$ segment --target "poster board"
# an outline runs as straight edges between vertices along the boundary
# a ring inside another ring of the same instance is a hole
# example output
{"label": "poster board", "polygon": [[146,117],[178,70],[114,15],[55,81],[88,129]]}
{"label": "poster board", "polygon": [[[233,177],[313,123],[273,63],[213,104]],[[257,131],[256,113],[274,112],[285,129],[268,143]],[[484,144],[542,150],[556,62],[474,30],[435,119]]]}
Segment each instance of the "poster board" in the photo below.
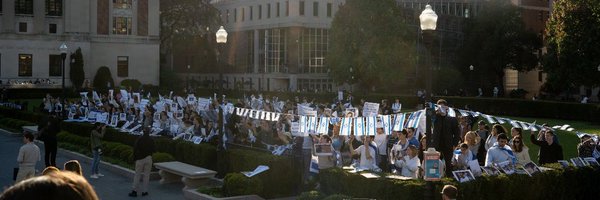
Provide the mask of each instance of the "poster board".
{"label": "poster board", "polygon": [[373,117],[378,115],[379,108],[379,104],[378,103],[366,102],[364,103],[363,112],[363,116],[366,117]]}

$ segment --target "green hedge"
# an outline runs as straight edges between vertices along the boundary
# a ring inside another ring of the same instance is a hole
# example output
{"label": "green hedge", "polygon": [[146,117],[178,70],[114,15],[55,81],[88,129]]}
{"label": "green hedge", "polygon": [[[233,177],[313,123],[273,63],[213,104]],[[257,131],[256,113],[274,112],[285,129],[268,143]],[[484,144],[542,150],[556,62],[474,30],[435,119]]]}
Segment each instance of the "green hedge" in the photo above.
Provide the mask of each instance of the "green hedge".
{"label": "green hedge", "polygon": [[13,109],[2,107],[0,107],[0,117],[4,118],[8,118],[17,119],[30,122],[32,124],[39,121],[43,119],[44,115],[44,114],[37,112],[32,112],[24,111]]}
{"label": "green hedge", "polygon": [[263,183],[261,179],[256,176],[250,178],[240,173],[231,173],[226,175],[224,179],[224,184],[222,188],[222,192],[227,196],[239,196],[244,195],[261,194],[263,191]]}
{"label": "green hedge", "polygon": [[[600,191],[600,184],[596,184],[600,177],[600,170],[591,167],[577,168],[570,167],[566,169],[557,169],[538,174],[531,177],[521,174],[479,177],[474,181],[459,184],[452,179],[445,178],[440,182],[434,182],[435,188],[435,199],[441,199],[440,192],[443,185],[448,184],[456,185],[459,189],[459,195],[457,199],[468,200],[482,199],[491,200],[512,199],[516,200],[525,199],[596,199],[597,195],[591,191]],[[337,169],[322,170],[320,174],[321,192],[328,194],[343,194],[360,198],[391,199],[423,199],[426,191],[426,182],[421,180],[411,180],[405,181],[382,178],[378,179],[367,179],[360,175],[347,172]]]}
{"label": "green hedge", "polygon": [[0,115],[0,127],[8,129],[12,131],[19,132],[21,132],[22,128],[22,126],[30,126],[34,125],[34,124],[28,121],[26,121],[18,119],[9,118],[2,115]]}
{"label": "green hedge", "polygon": [[261,179],[264,186],[263,192],[259,194],[261,197],[270,198],[289,196],[294,193],[295,190],[300,183],[299,180],[301,169],[293,166],[291,157],[285,156],[277,156],[273,155],[269,152],[262,152],[250,150],[236,149],[231,149],[227,151],[227,155],[229,164],[229,172],[253,171],[257,166],[262,165],[269,166],[270,169],[257,175],[258,178]]}

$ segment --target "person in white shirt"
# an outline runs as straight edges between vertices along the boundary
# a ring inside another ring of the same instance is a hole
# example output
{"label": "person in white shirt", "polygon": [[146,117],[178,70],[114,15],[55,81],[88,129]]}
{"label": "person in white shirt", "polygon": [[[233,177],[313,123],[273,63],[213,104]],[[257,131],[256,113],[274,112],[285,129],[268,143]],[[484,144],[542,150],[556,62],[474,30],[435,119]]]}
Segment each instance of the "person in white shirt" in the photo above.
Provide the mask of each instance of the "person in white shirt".
{"label": "person in white shirt", "polygon": [[508,145],[507,147],[508,139],[506,135],[507,134],[502,133],[498,135],[498,142],[488,150],[486,157],[485,166],[492,166],[495,164],[497,164],[505,161],[509,161],[513,164],[515,164],[513,160],[517,160],[516,159],[513,152],[512,151]]}
{"label": "person in white shirt", "polygon": [[455,150],[454,154],[452,158],[452,165],[455,170],[462,170],[467,169],[469,161],[473,160],[473,154],[469,149],[469,145],[465,144],[467,143],[462,143],[459,148]]}
{"label": "person in white shirt", "polygon": [[529,157],[528,147],[524,144],[521,136],[515,136],[514,138],[513,136],[511,147],[514,153],[517,160],[517,164],[520,165],[524,165],[530,162],[531,162],[530,155]]}
{"label": "person in white shirt", "polygon": [[15,183],[19,183],[23,180],[33,177],[35,174],[35,167],[37,162],[41,160],[40,150],[38,146],[33,143],[34,138],[33,134],[27,132],[24,133],[23,141],[25,144],[20,148],[17,160],[19,167],[19,171],[18,171]]}
{"label": "person in white shirt", "polygon": [[379,168],[384,169],[388,169],[388,165],[387,164],[388,160],[387,155],[387,136],[385,133],[381,122],[378,122],[376,126],[377,128],[377,132],[374,139],[375,144],[376,144],[379,157],[377,161],[378,161],[378,164]]}
{"label": "person in white shirt", "polygon": [[395,101],[395,103],[393,103],[391,108],[394,114],[399,113],[401,112],[401,108],[402,106],[400,102],[400,99],[396,98]]}
{"label": "person in white shirt", "polygon": [[376,152],[375,148],[370,147],[369,145],[371,142],[371,136],[368,136],[364,137],[363,141],[363,145],[362,145],[355,149],[352,144],[353,140],[356,139],[352,135],[349,142],[348,142],[351,152],[352,155],[360,154],[360,159],[359,163],[358,168],[377,171],[379,168],[376,164]]}
{"label": "person in white shirt", "polygon": [[401,175],[406,177],[410,177],[414,179],[418,178],[418,174],[421,161],[420,160],[417,155],[418,154],[418,150],[416,146],[412,145],[411,144],[408,148],[407,153],[401,160],[397,160],[395,164],[397,168],[398,167],[402,168],[401,173]]}

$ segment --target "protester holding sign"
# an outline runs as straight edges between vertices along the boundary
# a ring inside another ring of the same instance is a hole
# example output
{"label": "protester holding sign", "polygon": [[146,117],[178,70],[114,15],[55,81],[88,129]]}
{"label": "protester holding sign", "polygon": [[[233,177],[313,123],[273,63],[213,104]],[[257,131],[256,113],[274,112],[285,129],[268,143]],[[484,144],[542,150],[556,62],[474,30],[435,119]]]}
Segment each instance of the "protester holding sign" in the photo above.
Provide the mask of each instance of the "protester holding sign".
{"label": "protester holding sign", "polygon": [[356,139],[353,135],[352,137],[351,135],[349,144],[350,150],[352,155],[360,155],[360,159],[357,168],[377,171],[380,170],[376,164],[376,148],[374,148],[369,145],[371,142],[371,137],[369,136],[365,136],[363,140],[363,145],[359,146],[358,148],[354,149],[352,142]]}
{"label": "protester holding sign", "polygon": [[421,162],[417,155],[418,155],[418,150],[416,146],[412,145],[409,145],[407,149],[407,154],[402,157],[403,158],[396,161],[395,166],[401,168],[401,175],[406,177],[410,177],[415,179],[418,178],[418,171]]}

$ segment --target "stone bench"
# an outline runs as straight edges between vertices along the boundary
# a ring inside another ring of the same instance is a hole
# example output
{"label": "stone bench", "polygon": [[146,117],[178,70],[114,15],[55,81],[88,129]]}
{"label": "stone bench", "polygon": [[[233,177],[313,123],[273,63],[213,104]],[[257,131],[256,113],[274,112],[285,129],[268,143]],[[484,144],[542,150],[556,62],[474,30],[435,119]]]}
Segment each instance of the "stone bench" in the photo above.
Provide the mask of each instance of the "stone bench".
{"label": "stone bench", "polygon": [[200,186],[209,182],[211,178],[215,176],[216,172],[214,171],[195,166],[180,162],[175,161],[171,162],[154,163],[154,166],[159,170],[159,174],[161,177],[160,183],[163,184],[181,181],[185,184],[184,190],[189,189],[196,189]]}
{"label": "stone bench", "polygon": [[27,131],[35,135],[38,133],[38,127],[37,125],[35,126],[22,126],[23,131]]}

